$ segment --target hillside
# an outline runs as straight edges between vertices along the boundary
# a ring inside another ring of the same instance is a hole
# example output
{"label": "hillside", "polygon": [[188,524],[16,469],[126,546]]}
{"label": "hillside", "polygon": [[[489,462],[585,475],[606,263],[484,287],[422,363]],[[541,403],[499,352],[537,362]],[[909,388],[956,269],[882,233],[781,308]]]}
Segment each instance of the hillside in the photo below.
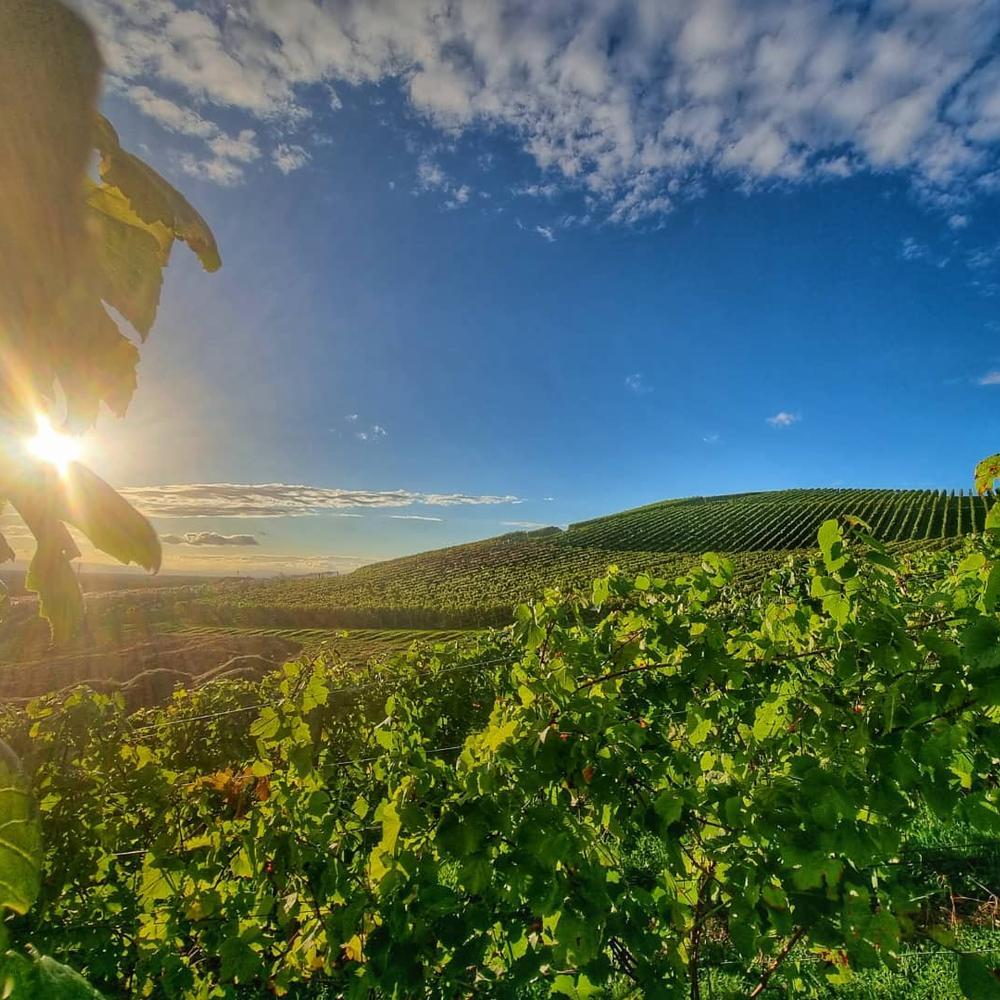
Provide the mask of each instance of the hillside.
{"label": "hillside", "polygon": [[452,627],[501,623],[509,619],[511,607],[550,586],[585,585],[613,563],[628,572],[648,571],[667,578],[683,572],[706,550],[730,553],[741,575],[749,581],[793,551],[812,547],[819,525],[828,518],[854,515],[865,520],[878,538],[895,542],[938,541],[982,529],[991,499],[944,491],[801,489],[784,491],[670,500],[556,529],[517,533],[369,565],[343,577],[288,579],[278,581],[225,583],[214,586],[184,610],[188,616],[246,624],[365,627]]}
{"label": "hillside", "polygon": [[786,550],[813,546],[818,528],[824,520],[852,515],[863,519],[881,541],[904,541],[953,537],[982,529],[992,497],[979,497],[958,491],[862,489],[800,489],[669,500],[571,525],[560,541],[571,546],[677,552]]}

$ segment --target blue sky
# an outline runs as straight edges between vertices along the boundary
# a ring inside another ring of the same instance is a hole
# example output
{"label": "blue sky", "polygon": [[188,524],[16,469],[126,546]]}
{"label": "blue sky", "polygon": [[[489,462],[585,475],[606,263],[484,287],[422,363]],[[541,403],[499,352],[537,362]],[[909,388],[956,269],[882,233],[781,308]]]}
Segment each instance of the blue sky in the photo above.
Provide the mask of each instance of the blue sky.
{"label": "blue sky", "polygon": [[124,139],[187,193],[216,231],[225,266],[209,276],[179,247],[170,268],[157,325],[143,351],[139,391],[124,423],[106,417],[88,444],[90,463],[118,486],[163,488],[134,494],[166,537],[167,569],[289,571],[333,568],[497,534],[523,524],[560,524],[671,496],[822,485],[968,488],[974,461],[1000,447],[1000,383],[1000,344],[1000,113],[999,4],[936,0],[871,4],[563,1],[529,13],[514,3],[201,4],[94,0],[82,5],[103,38],[109,72],[106,108]]}

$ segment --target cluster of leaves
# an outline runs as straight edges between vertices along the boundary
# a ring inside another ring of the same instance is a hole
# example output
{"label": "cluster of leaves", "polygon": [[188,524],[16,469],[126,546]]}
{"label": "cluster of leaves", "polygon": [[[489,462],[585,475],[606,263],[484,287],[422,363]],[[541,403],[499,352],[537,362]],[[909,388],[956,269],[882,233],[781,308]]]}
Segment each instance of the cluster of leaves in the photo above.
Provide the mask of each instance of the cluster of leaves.
{"label": "cluster of leaves", "polygon": [[[214,239],[203,219],[165,179],[122,147],[111,124],[96,112],[102,62],[93,35],[81,18],[58,0],[11,0],[0,6],[0,91],[5,95],[0,118],[4,137],[0,153],[0,373],[0,424],[5,442],[0,473],[0,501],[12,503],[38,541],[27,586],[37,591],[57,638],[65,637],[80,619],[83,604],[69,560],[80,554],[66,524],[79,528],[96,546],[121,561],[154,570],[160,565],[159,540],[147,521],[92,472],[75,463],[63,474],[30,456],[19,443],[34,431],[39,416],[52,416],[61,404],[65,426],[78,431],[95,423],[101,403],[122,416],[135,390],[138,350],[107,310],[113,307],[145,339],[155,319],[164,268],[175,240],[185,241],[209,271],[221,266]],[[100,154],[97,179],[87,173],[95,151]],[[10,546],[0,536],[0,559],[14,558]]]}
{"label": "cluster of leaves", "polygon": [[[822,526],[817,560],[772,573],[754,595],[733,593],[731,563],[713,555],[683,578],[602,576],[584,596],[555,593],[520,609],[513,629],[461,654],[416,652],[353,679],[322,662],[289,664],[263,687],[213,685],[158,712],[126,718],[115,698],[75,695],[61,707],[44,701],[6,722],[6,732],[35,775],[47,837],[44,889],[38,908],[7,922],[13,940],[42,940],[47,951],[82,968],[107,994],[235,997],[250,986],[282,994],[313,978],[345,996],[525,996],[537,991],[584,997],[624,978],[650,997],[694,996],[720,949],[742,961],[762,992],[780,971],[788,989],[817,967],[835,984],[859,969],[898,963],[906,942],[919,938],[958,951],[959,982],[968,997],[1000,997],[1000,979],[943,927],[933,906],[934,878],[906,860],[905,831],[921,811],[962,819],[971,829],[1000,833],[996,763],[1000,755],[1000,551],[992,534],[968,540],[960,550],[897,558],[861,531],[851,545],[832,521]],[[636,866],[633,859],[653,843],[655,863]]]}
{"label": "cluster of leaves", "polygon": [[[43,854],[39,813],[27,779],[17,759],[4,743],[0,740],[0,913],[26,914],[39,894]],[[100,1000],[100,995],[74,970],[38,952],[31,943],[27,943],[23,952],[8,948],[7,926],[0,921],[0,995],[11,1000],[27,1000],[34,997],[45,997],[51,1000]]]}

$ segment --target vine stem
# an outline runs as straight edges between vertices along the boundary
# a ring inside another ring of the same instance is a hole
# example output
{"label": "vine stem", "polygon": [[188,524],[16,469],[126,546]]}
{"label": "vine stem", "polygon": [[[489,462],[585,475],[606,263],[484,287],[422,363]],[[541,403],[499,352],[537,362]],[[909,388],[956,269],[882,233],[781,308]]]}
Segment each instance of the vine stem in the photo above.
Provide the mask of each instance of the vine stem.
{"label": "vine stem", "polygon": [[774,974],[790,953],[794,947],[805,934],[805,928],[801,927],[794,932],[778,954],[763,973],[757,985],[748,995],[748,1000],[754,1000],[764,992]]}
{"label": "vine stem", "polygon": [[694,914],[694,921],[691,932],[690,987],[690,1000],[701,1000],[700,971],[700,953],[702,932],[705,921],[705,912],[707,908],[709,891],[714,877],[714,863],[709,865],[699,888]]}

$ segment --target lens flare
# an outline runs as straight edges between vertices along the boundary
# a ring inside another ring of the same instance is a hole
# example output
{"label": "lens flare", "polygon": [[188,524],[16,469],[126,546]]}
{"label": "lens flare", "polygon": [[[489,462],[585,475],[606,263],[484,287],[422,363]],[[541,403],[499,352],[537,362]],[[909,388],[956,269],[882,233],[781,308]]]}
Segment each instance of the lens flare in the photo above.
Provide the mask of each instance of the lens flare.
{"label": "lens flare", "polygon": [[27,451],[35,457],[56,467],[62,475],[70,463],[79,459],[82,453],[82,445],[79,439],[56,430],[46,416],[39,414],[36,418],[36,434],[26,443]]}

